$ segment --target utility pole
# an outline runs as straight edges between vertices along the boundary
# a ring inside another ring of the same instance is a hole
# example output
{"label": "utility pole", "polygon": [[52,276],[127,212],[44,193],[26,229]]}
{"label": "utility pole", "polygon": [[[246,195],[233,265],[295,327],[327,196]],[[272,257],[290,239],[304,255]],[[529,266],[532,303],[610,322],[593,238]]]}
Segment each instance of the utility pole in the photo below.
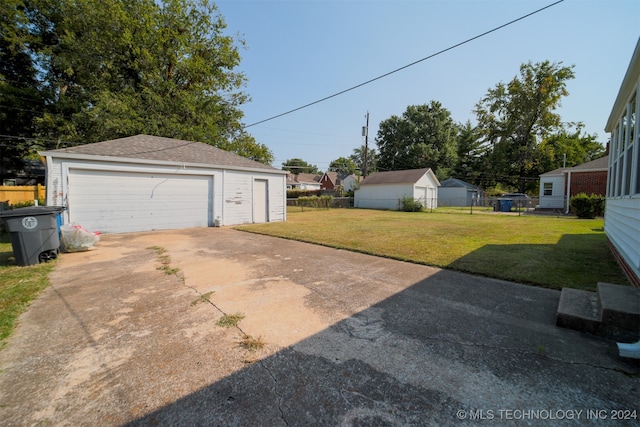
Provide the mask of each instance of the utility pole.
{"label": "utility pole", "polygon": [[366,124],[367,125],[362,128],[362,133],[365,138],[365,146],[364,159],[363,174],[363,178],[366,178],[367,174],[368,152],[368,133],[369,117],[369,113],[367,110],[366,117]]}

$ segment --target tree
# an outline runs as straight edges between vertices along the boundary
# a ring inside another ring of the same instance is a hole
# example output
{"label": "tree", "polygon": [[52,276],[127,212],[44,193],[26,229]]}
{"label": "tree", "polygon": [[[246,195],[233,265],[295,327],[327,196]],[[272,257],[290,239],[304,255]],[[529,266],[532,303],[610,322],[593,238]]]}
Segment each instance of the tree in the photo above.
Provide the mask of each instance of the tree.
{"label": "tree", "polygon": [[354,149],[352,155],[348,158],[356,164],[357,170],[360,174],[364,174],[365,168],[365,151],[367,152],[366,161],[367,166],[366,169],[367,174],[369,174],[377,171],[378,154],[375,149],[370,148],[367,150],[364,144],[362,146]]}
{"label": "tree", "polygon": [[521,64],[520,75],[513,78],[508,84],[500,83],[488,91],[485,97],[477,103],[474,110],[478,123],[477,127],[489,149],[489,158],[496,178],[510,185],[518,186],[523,193],[527,182],[536,179],[534,163],[536,151],[539,143],[549,135],[561,128],[562,123],[559,115],[553,111],[560,106],[562,97],[567,96],[566,82],[574,77],[573,66],[569,67],[563,66],[559,63],[545,62]]}
{"label": "tree", "polygon": [[282,163],[282,170],[288,171],[294,174],[305,173],[317,174],[318,170],[317,166],[310,164],[303,160],[299,158],[292,158],[294,159],[289,159]]}
{"label": "tree", "polygon": [[28,52],[35,68],[41,71],[42,92],[47,100],[45,111],[34,120],[34,134],[41,144],[32,148],[56,148],[63,144],[81,144],[142,133],[204,142],[269,164],[274,157],[266,146],[256,143],[253,137],[243,130],[241,106],[249,97],[241,91],[247,80],[242,73],[235,71],[240,62],[239,50],[244,41],[224,34],[225,24],[215,5],[206,0],[104,0],[99,2],[88,0],[30,0],[25,15],[29,20],[27,27],[35,41]]}
{"label": "tree", "polygon": [[330,163],[328,171],[339,172],[340,174],[351,175],[356,173],[357,167],[356,163],[349,158],[341,157]]}
{"label": "tree", "polygon": [[542,141],[539,146],[537,155],[538,159],[538,170],[539,174],[563,167],[573,167],[602,157],[605,153],[605,147],[597,141],[597,135],[585,134],[582,133],[582,124],[579,123],[574,130],[568,128],[564,128],[557,133],[549,136]]}
{"label": "tree", "polygon": [[455,164],[458,127],[451,117],[450,113],[438,101],[432,101],[428,104],[408,107],[401,117],[395,116],[381,122],[376,139],[379,151],[378,168],[382,170],[398,170],[430,167],[440,180],[446,178]]}
{"label": "tree", "polygon": [[458,178],[476,185],[480,184],[480,179],[483,169],[483,157],[486,151],[476,129],[468,121],[463,125],[459,125],[459,131],[457,149],[457,157],[455,166],[453,171],[453,175]]}
{"label": "tree", "polygon": [[33,122],[43,108],[45,100],[41,96],[37,73],[30,55],[30,46],[34,40],[28,31],[28,20],[23,2],[19,0],[7,0],[0,3],[0,131],[0,184],[9,170],[16,170],[22,167],[20,160],[29,156],[30,140],[33,136]]}

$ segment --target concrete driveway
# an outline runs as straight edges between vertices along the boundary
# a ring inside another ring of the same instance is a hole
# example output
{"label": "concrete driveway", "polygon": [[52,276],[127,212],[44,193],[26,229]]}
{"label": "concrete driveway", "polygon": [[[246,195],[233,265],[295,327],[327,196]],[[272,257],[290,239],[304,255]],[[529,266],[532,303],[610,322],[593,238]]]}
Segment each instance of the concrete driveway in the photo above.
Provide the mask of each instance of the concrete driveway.
{"label": "concrete driveway", "polygon": [[[284,425],[639,425],[640,382],[637,363],[618,359],[614,343],[554,326],[559,292],[221,228],[208,228],[106,236],[93,251],[62,255],[51,279],[52,283],[21,318],[15,334],[0,355],[0,419],[3,425]],[[240,312],[245,316],[237,327],[225,328],[216,325],[222,315]],[[162,261],[151,246],[166,248],[164,263],[181,271],[171,275],[157,269]],[[239,346],[244,335],[263,341],[264,348],[252,351]],[[209,303],[199,297],[210,292]]]}

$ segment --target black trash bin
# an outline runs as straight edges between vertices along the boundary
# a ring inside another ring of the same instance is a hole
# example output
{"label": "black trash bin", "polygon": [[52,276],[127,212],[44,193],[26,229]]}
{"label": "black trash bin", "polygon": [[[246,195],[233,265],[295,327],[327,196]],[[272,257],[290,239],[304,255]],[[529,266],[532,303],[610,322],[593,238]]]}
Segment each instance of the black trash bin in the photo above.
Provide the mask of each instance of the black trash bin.
{"label": "black trash bin", "polygon": [[60,245],[59,230],[59,215],[64,209],[63,207],[35,206],[0,212],[0,217],[5,223],[10,234],[13,251],[17,265],[25,266],[33,265],[56,258],[58,254]]}

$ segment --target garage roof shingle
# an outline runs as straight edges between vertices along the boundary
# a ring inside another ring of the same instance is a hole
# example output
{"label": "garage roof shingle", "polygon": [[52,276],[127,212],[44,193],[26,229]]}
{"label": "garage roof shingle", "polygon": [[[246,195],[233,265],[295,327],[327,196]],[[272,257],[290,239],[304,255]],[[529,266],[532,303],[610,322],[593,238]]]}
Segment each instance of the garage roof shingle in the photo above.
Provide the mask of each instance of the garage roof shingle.
{"label": "garage roof shingle", "polygon": [[415,183],[431,169],[429,168],[424,168],[420,169],[404,170],[394,171],[376,172],[371,174],[361,181],[360,185],[392,184],[407,183]]}
{"label": "garage roof shingle", "polygon": [[271,166],[263,164],[207,144],[198,142],[146,135],[136,135],[134,136],[43,152],[44,156],[58,153],[125,158],[200,164],[260,169],[277,170]]}

